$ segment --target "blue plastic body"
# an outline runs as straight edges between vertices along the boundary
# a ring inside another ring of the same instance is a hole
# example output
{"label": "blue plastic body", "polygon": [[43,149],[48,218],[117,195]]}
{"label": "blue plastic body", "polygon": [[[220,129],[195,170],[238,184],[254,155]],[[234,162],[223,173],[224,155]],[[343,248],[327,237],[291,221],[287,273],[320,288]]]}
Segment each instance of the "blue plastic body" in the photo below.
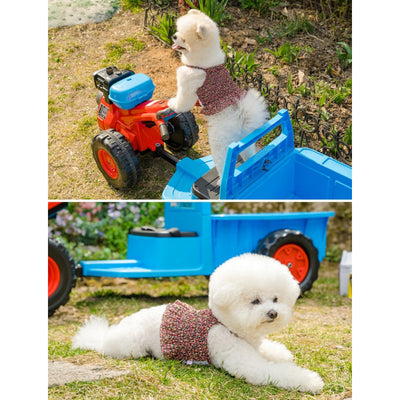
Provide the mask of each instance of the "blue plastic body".
{"label": "blue plastic body", "polygon": [[[296,199],[311,200],[322,199],[343,200],[352,198],[352,168],[330,157],[309,148],[294,148],[293,131],[288,110],[280,110],[278,114],[258,129],[254,131],[241,141],[232,143],[228,148],[224,169],[221,179],[220,190],[220,199]],[[185,158],[177,163],[176,171],[163,191],[162,198],[168,200],[181,199],[179,200],[198,199],[192,192],[193,183],[209,170],[215,166],[211,156],[195,160]],[[281,134],[270,143],[241,165],[237,166],[238,157],[241,152],[279,126],[282,128]]]}
{"label": "blue plastic body", "polygon": [[153,237],[128,234],[127,260],[80,261],[83,276],[99,276],[133,278],[198,275],[209,275],[221,264],[226,260],[237,255],[254,251],[260,239],[264,238],[269,233],[282,229],[289,229],[298,230],[311,239],[318,250],[318,256],[320,261],[324,258],[326,247],[326,231],[329,217],[333,216],[335,212],[291,213],[226,214],[212,214],[210,202],[178,202],[165,204],[165,229],[176,227],[182,231],[197,232],[197,237]]}
{"label": "blue plastic body", "polygon": [[155,86],[150,77],[141,73],[137,73],[121,80],[112,85],[109,91],[109,97],[113,103],[122,109],[129,110],[141,103],[152,98],[153,93]]}

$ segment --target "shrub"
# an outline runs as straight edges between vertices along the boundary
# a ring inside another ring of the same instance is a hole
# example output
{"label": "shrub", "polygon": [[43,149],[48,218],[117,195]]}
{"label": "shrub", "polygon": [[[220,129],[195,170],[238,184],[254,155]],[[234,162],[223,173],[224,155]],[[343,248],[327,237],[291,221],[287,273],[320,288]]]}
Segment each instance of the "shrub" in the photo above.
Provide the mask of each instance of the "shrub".
{"label": "shrub", "polygon": [[87,202],[83,203],[70,203],[67,209],[58,212],[55,219],[49,221],[49,235],[63,242],[71,253],[73,258],[78,259],[90,257],[89,253],[83,249],[87,246],[97,246],[103,254],[96,254],[96,258],[124,258],[126,254],[127,236],[131,229],[138,226],[149,225],[160,227],[164,224],[163,212],[164,208],[163,203],[159,202],[133,203],[120,202],[116,203],[108,203]]}
{"label": "shrub", "polygon": [[262,14],[264,14],[271,10],[271,9],[275,7],[280,6],[284,3],[283,2],[279,0],[239,0],[241,7],[245,9],[248,8],[254,9]]}
{"label": "shrub", "polygon": [[158,16],[158,23],[153,26],[149,26],[150,31],[163,42],[170,45],[173,43],[172,37],[175,32],[175,26],[176,14],[166,12],[163,16]]}
{"label": "shrub", "polygon": [[218,23],[227,16],[225,9],[229,0],[199,0],[199,7],[196,7],[191,0],[186,0],[186,2],[190,7],[194,9],[198,9],[202,12],[209,16],[214,22]]}
{"label": "shrub", "polygon": [[351,48],[347,43],[343,42],[338,42],[337,44],[341,46],[341,48],[337,48],[336,55],[340,62],[343,69],[347,69],[352,62],[352,50]]}

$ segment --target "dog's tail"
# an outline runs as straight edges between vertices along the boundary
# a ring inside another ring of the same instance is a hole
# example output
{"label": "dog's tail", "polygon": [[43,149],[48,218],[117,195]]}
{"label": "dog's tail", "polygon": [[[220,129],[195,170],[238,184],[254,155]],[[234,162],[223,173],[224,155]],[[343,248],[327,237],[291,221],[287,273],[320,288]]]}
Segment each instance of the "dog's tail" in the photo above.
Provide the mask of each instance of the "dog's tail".
{"label": "dog's tail", "polygon": [[78,330],[77,334],[73,337],[72,342],[72,348],[74,349],[78,348],[86,350],[95,350],[103,354],[103,347],[106,335],[109,329],[109,325],[106,319],[94,316],[90,316],[92,317]]}
{"label": "dog's tail", "polygon": [[269,113],[266,100],[259,92],[252,88],[253,89],[249,89],[246,95],[239,104],[239,114],[243,120],[243,131],[247,134],[253,131],[263,125],[269,118]]}

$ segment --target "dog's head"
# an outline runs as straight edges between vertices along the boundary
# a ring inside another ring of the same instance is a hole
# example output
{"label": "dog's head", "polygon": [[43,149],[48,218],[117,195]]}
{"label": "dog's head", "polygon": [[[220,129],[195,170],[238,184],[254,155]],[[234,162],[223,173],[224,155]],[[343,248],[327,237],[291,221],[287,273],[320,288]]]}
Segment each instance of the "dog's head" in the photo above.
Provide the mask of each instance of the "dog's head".
{"label": "dog's head", "polygon": [[213,20],[203,13],[197,10],[190,10],[187,14],[179,18],[176,23],[177,31],[173,36],[173,43],[172,48],[180,52],[182,56],[182,60],[186,65],[201,66],[201,62],[205,59],[211,60],[215,57],[221,58],[221,53],[219,37],[219,31],[217,26]]}
{"label": "dog's head", "polygon": [[209,290],[209,306],[215,316],[231,331],[249,342],[261,339],[267,334],[282,328],[290,321],[293,307],[300,293],[299,285],[287,268],[278,261],[266,256],[248,253],[228,260],[215,270],[210,279]]}

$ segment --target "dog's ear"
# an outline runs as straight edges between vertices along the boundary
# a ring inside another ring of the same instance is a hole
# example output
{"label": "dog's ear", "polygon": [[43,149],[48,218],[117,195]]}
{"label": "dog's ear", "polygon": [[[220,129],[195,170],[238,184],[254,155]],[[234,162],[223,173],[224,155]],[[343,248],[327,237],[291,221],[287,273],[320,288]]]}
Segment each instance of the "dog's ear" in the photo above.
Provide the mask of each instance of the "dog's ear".
{"label": "dog's ear", "polygon": [[197,27],[196,31],[196,35],[202,40],[206,39],[207,33],[207,29],[204,25],[198,24]]}
{"label": "dog's ear", "polygon": [[199,15],[203,13],[199,10],[197,9],[196,9],[190,9],[188,12],[188,14],[197,14]]}
{"label": "dog's ear", "polygon": [[219,308],[224,308],[231,304],[233,299],[232,298],[233,294],[237,293],[238,289],[232,284],[228,283],[218,287],[214,287],[213,290],[210,290],[209,299],[209,305],[212,310],[213,305]]}

